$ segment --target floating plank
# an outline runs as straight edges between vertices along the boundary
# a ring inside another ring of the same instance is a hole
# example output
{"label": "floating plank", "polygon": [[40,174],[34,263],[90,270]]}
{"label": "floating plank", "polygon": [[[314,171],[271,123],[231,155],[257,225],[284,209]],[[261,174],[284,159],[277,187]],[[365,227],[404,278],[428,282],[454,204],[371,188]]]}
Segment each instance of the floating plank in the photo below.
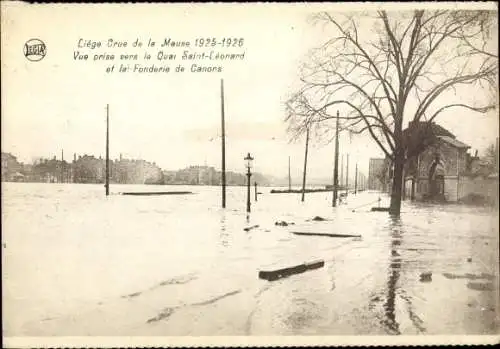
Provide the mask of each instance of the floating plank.
{"label": "floating plank", "polygon": [[273,281],[290,276],[296,274],[304,273],[308,270],[318,269],[324,266],[324,260],[318,260],[311,262],[302,264],[291,267],[270,271],[259,271],[258,275],[260,279],[264,279],[269,281]]}
{"label": "floating plank", "polygon": [[252,229],[257,228],[260,226],[258,225],[252,225],[254,226],[247,227],[242,230],[249,232],[247,231],[250,231]]}
{"label": "floating plank", "polygon": [[373,207],[372,206],[371,211],[376,212],[387,212],[389,211],[389,207]]}
{"label": "floating plank", "polygon": [[[272,189],[269,193],[278,194],[294,193],[298,194],[302,193],[302,190],[300,189],[282,190]],[[323,188],[319,189],[305,189],[304,193],[308,193],[327,192],[331,192],[331,189],[326,189]]]}
{"label": "floating plank", "polygon": [[305,264],[308,270],[317,269],[323,267],[325,263],[324,262],[323,260],[316,260]]}
{"label": "floating plank", "polygon": [[318,236],[335,237],[344,238],[357,237],[361,237],[361,235],[345,234],[339,234],[325,233],[305,232],[293,232],[291,233],[296,235],[311,236]]}
{"label": "floating plank", "polygon": [[193,194],[192,192],[188,191],[169,191],[167,192],[122,192],[121,195],[143,196],[163,195],[182,195]]}

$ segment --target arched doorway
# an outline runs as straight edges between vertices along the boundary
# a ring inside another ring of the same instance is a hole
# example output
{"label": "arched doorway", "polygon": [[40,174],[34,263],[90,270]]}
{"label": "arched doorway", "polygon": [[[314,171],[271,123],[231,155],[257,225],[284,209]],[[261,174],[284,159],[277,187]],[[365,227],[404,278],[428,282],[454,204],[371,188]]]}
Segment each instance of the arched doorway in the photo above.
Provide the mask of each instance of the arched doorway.
{"label": "arched doorway", "polygon": [[440,155],[437,153],[430,167],[429,172],[429,193],[428,191],[429,198],[434,199],[444,200],[444,185],[445,167]]}

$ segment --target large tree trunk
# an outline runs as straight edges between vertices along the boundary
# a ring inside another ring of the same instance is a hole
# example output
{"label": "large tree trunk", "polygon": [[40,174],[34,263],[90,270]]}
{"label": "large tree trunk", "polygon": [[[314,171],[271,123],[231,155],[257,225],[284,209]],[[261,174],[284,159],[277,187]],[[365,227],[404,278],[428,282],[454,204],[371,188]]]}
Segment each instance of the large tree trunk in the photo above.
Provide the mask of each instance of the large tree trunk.
{"label": "large tree trunk", "polygon": [[391,198],[389,212],[392,215],[400,216],[400,213],[402,196],[402,192],[403,184],[402,186],[403,179],[404,157],[404,150],[399,147],[399,149],[397,148],[394,154],[394,164],[393,181],[391,193]]}
{"label": "large tree trunk", "polygon": [[390,215],[399,216],[401,207],[403,183],[403,176],[405,157],[405,149],[403,143],[402,126],[403,114],[403,110],[401,109],[397,111],[397,115],[398,115],[395,119],[394,136],[395,140],[394,144],[395,146],[394,153],[394,162],[393,181],[391,191],[391,198],[389,210]]}

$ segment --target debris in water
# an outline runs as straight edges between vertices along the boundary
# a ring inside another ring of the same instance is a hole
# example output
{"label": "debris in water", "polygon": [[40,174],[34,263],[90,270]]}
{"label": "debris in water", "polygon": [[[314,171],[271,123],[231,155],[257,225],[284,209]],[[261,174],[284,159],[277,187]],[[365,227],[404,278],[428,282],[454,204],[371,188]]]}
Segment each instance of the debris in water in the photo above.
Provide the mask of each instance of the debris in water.
{"label": "debris in water", "polygon": [[133,298],[138,296],[142,294],[142,292],[136,292],[125,296],[122,296],[122,298]]}
{"label": "debris in water", "polygon": [[289,223],[285,221],[279,221],[275,222],[275,225],[278,226],[284,226],[292,225],[296,224],[292,222]]}
{"label": "debris in water", "polygon": [[258,278],[270,281],[274,281],[291,275],[298,274],[302,273],[306,271],[320,268],[324,266],[324,260],[318,260],[311,262],[302,264],[291,267],[270,271],[259,271]]}
{"label": "debris in water", "polygon": [[488,283],[474,282],[470,282],[466,284],[469,289],[480,291],[490,291],[494,290],[494,287],[492,282]]}
{"label": "debris in water", "polygon": [[470,274],[472,273],[461,274],[443,273],[443,276],[449,279],[466,279],[473,280],[484,279],[491,280],[495,277],[491,274],[484,273],[478,274]]}
{"label": "debris in water", "polygon": [[304,232],[293,232],[291,233],[296,235],[311,236],[320,236],[333,237],[344,238],[348,238],[352,237],[359,238],[361,237],[361,235],[345,234],[338,234],[324,233]]}
{"label": "debris in water", "polygon": [[372,207],[371,210],[373,212],[387,212],[389,211],[389,207]]}
{"label": "debris in water", "polygon": [[432,280],[432,272],[424,272],[426,273],[421,273],[420,276],[420,281],[423,282],[431,282]]}
{"label": "debris in water", "polygon": [[255,228],[259,227],[259,225],[252,225],[254,226],[247,227],[242,230],[249,232],[247,231],[249,231]]}
{"label": "debris in water", "polygon": [[468,257],[470,258],[467,258],[467,262],[472,262],[472,258]]}

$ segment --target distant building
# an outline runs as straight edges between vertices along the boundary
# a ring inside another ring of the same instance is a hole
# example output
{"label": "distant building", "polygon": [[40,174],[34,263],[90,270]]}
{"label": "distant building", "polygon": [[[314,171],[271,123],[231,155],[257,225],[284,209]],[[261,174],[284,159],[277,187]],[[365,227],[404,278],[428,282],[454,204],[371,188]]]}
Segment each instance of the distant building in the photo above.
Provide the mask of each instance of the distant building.
{"label": "distant building", "polygon": [[152,163],[141,159],[137,160],[131,159],[125,159],[120,156],[120,160],[110,161],[110,176],[112,182],[124,184],[164,184],[164,175],[161,169],[154,162]]}
{"label": "distant building", "polygon": [[383,158],[370,158],[369,161],[368,187],[369,190],[373,190],[386,191],[386,168],[385,164],[386,160]]}
{"label": "distant building", "polygon": [[1,177],[2,181],[24,181],[24,175],[22,174],[23,170],[23,164],[18,162],[16,157],[9,153],[1,152]]}
{"label": "distant building", "polygon": [[105,179],[105,160],[101,158],[97,158],[92,155],[85,155],[83,156],[79,156],[77,160],[73,164],[73,179],[75,183],[104,183]]}

